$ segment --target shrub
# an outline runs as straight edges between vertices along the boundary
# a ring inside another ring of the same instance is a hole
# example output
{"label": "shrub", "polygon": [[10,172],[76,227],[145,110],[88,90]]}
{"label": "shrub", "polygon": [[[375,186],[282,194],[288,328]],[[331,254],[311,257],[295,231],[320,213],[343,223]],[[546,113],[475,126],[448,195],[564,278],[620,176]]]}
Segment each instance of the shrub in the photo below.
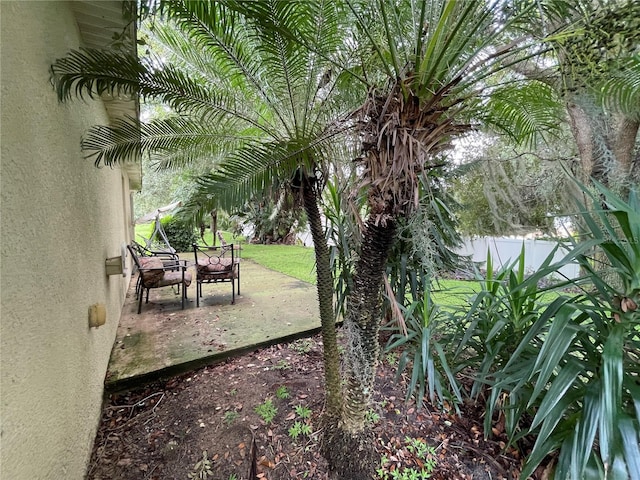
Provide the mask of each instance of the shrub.
{"label": "shrub", "polygon": [[405,320],[406,332],[397,332],[390,337],[387,350],[391,351],[399,348],[401,352],[397,369],[397,380],[405,370],[411,370],[409,385],[407,391],[407,401],[414,396],[418,407],[422,406],[423,400],[427,395],[433,405],[437,401],[439,405],[444,406],[446,401],[456,408],[462,401],[462,395],[458,382],[449,366],[445,353],[446,341],[442,344],[441,325],[444,317],[448,316],[447,312],[442,312],[432,301],[430,292],[427,290],[423,292],[423,298],[412,302],[408,308],[401,306]]}
{"label": "shrub", "polygon": [[188,252],[192,250],[192,244],[196,242],[197,238],[194,229],[188,226],[184,223],[171,216],[166,216],[161,219],[161,225],[164,230],[170,245],[176,252]]}

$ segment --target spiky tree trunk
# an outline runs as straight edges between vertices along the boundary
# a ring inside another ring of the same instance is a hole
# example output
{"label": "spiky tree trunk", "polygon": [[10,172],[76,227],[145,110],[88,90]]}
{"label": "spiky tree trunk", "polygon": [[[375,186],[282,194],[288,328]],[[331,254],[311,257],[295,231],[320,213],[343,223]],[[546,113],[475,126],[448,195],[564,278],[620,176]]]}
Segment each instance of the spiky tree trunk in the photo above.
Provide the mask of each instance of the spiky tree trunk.
{"label": "spiky tree trunk", "polygon": [[349,354],[346,359],[347,385],[343,415],[344,429],[351,433],[361,432],[364,428],[366,411],[369,407],[373,390],[379,349],[379,341],[378,336],[381,323],[381,291],[388,255],[394,239],[395,229],[395,221],[387,220],[382,224],[377,224],[371,217],[366,224],[360,257],[356,266],[353,291],[349,297],[349,307],[345,323]]}
{"label": "spiky tree trunk", "polygon": [[323,343],[323,358],[325,373],[326,416],[329,422],[337,423],[342,407],[342,398],[340,368],[340,358],[337,343],[337,336],[333,303],[333,278],[331,272],[329,251],[324,234],[321,217],[319,209],[317,192],[309,178],[305,178],[302,182],[302,189],[304,206],[313,239],[316,262],[317,278],[317,288],[321,325],[321,332]]}
{"label": "spiky tree trunk", "polygon": [[374,444],[372,434],[366,427],[365,414],[369,407],[374,387],[379,347],[378,335],[381,322],[381,288],[387,260],[395,235],[395,222],[391,219],[379,223],[371,216],[365,227],[360,256],[355,270],[353,290],[349,297],[345,326],[348,343],[346,359],[346,377],[347,385],[341,421],[339,425],[332,425],[325,434],[328,440],[322,452],[329,463],[331,478],[340,480],[372,478],[376,466]]}

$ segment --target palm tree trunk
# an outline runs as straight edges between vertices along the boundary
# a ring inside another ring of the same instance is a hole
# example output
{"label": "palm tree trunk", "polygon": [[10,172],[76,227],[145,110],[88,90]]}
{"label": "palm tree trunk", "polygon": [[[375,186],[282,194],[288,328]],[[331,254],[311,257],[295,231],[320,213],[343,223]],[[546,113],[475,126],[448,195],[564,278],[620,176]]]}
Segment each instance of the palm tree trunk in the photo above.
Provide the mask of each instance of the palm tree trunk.
{"label": "palm tree trunk", "polygon": [[210,221],[210,228],[212,235],[212,246],[216,246],[217,232],[217,210],[215,209],[210,211],[211,220]]}
{"label": "palm tree trunk", "polygon": [[326,416],[329,422],[337,422],[342,408],[342,398],[340,368],[340,358],[337,343],[337,336],[333,303],[333,279],[330,266],[330,255],[325,238],[315,190],[308,179],[304,179],[302,185],[304,206],[313,239],[316,262],[317,278],[317,286],[323,346],[323,358],[325,373]]}
{"label": "palm tree trunk", "polygon": [[625,189],[626,183],[630,178],[634,181],[632,173],[633,155],[640,126],[640,122],[621,114],[613,115],[608,121],[604,117],[604,113],[599,111],[594,107],[588,108],[576,102],[571,102],[567,106],[572,133],[577,145],[584,176],[581,181],[588,183],[591,178],[604,184]]}
{"label": "palm tree trunk", "polygon": [[349,297],[348,308],[345,320],[345,326],[349,343],[346,356],[347,384],[341,422],[326,429],[326,444],[323,449],[323,453],[329,464],[330,478],[339,480],[372,478],[377,463],[372,434],[367,428],[365,418],[372,396],[379,353],[379,341],[378,336],[381,323],[381,289],[387,258],[395,235],[395,223],[389,219],[385,224],[377,224],[371,216],[366,224],[360,257],[356,266],[353,290]]}
{"label": "palm tree trunk", "polygon": [[361,432],[365,426],[365,414],[370,405],[379,353],[379,341],[378,336],[381,323],[381,289],[388,255],[394,239],[395,223],[388,220],[385,225],[376,225],[371,217],[367,222],[363,240],[361,254],[356,266],[353,291],[349,298],[348,308],[345,324],[349,345],[347,349],[349,353],[346,359],[348,386],[345,393],[345,403],[343,413],[344,428],[351,433]]}

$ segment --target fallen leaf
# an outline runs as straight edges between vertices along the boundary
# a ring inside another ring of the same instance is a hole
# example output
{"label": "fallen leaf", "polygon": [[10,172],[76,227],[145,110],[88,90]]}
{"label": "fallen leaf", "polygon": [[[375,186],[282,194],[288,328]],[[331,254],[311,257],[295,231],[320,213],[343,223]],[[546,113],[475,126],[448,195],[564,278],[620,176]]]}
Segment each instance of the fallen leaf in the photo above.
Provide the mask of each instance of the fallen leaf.
{"label": "fallen leaf", "polygon": [[268,467],[266,468],[274,469],[276,465],[274,465],[276,464],[264,456],[259,460],[258,464],[261,466]]}

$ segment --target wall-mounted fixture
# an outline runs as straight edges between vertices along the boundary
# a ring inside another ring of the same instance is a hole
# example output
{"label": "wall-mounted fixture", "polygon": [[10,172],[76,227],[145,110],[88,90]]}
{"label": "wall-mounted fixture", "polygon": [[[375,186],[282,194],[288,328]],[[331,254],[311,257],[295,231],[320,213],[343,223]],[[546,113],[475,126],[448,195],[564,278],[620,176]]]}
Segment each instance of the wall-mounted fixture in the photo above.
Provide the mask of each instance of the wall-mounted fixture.
{"label": "wall-mounted fixture", "polygon": [[123,274],[123,260],[121,255],[116,257],[112,257],[105,260],[106,275],[114,275]]}
{"label": "wall-mounted fixture", "polygon": [[101,326],[106,323],[106,306],[100,302],[89,307],[89,327],[96,328]]}
{"label": "wall-mounted fixture", "polygon": [[122,244],[121,249],[121,256],[107,258],[105,261],[105,268],[107,276],[114,275],[119,275],[126,276],[127,273],[126,264],[127,247],[126,244]]}

